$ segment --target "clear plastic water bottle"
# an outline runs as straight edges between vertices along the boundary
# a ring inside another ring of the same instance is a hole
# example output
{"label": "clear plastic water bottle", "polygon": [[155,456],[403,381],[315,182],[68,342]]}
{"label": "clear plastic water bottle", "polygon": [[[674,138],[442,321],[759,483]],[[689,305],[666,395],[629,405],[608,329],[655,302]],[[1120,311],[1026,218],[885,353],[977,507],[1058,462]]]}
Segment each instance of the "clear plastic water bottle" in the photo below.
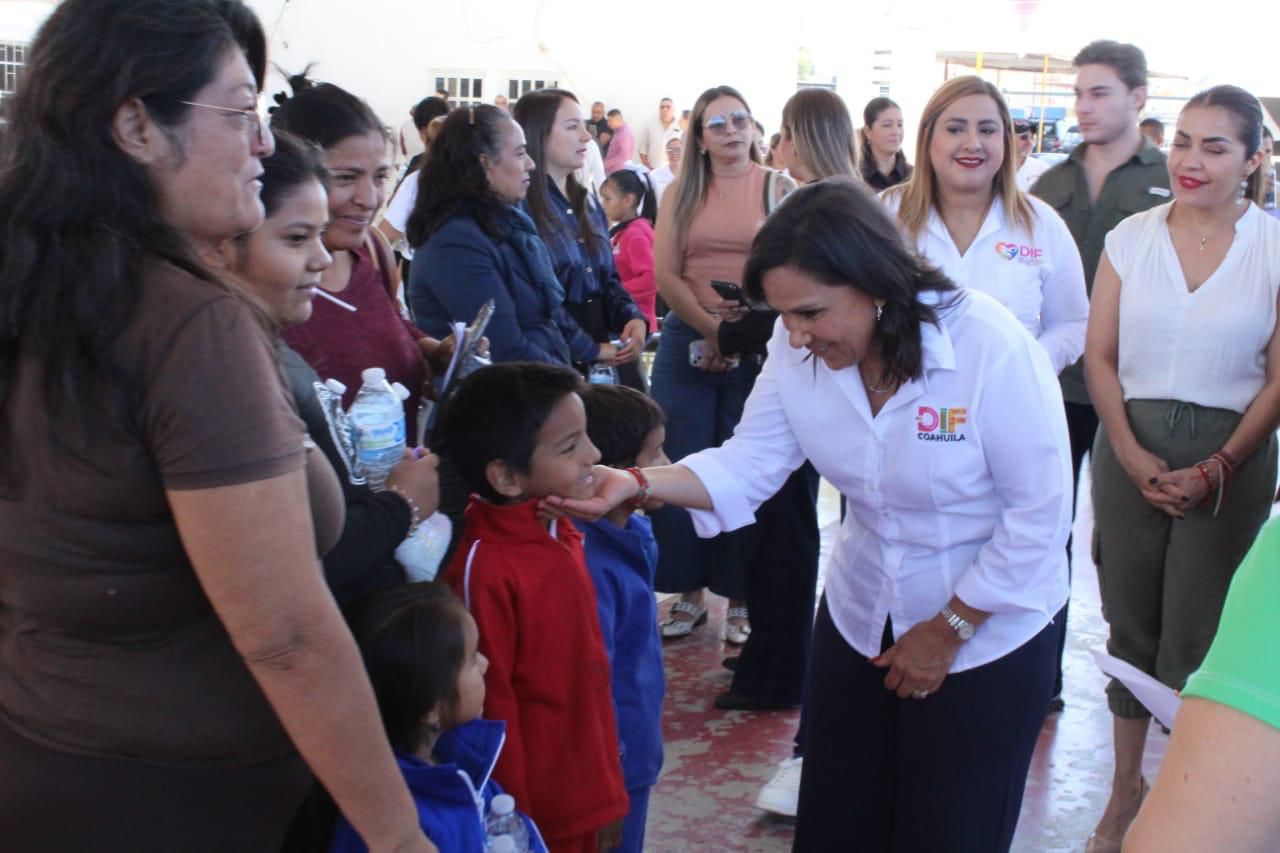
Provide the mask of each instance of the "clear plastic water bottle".
{"label": "clear plastic water bottle", "polygon": [[403,458],[405,449],[405,424],[403,406],[398,396],[386,381],[384,369],[373,367],[362,372],[363,384],[348,413],[355,445],[356,473],[374,489],[382,489],[390,472]]}
{"label": "clear plastic water bottle", "polygon": [[450,541],[452,533],[452,525],[445,513],[437,512],[422,521],[396,549],[395,558],[404,568],[408,582],[433,581],[437,575]]}
{"label": "clear plastic water bottle", "polygon": [[523,819],[515,810],[515,799],[509,794],[499,794],[491,801],[489,814],[486,820],[486,836],[491,849],[496,840],[502,836],[508,836],[514,844],[514,853],[526,853],[529,849],[529,835]]}
{"label": "clear plastic water bottle", "polygon": [[518,853],[515,842],[510,835],[499,835],[489,840],[488,845],[488,853]]}
{"label": "clear plastic water bottle", "polygon": [[617,373],[614,367],[605,363],[595,363],[591,368],[588,379],[589,384],[617,384]]}

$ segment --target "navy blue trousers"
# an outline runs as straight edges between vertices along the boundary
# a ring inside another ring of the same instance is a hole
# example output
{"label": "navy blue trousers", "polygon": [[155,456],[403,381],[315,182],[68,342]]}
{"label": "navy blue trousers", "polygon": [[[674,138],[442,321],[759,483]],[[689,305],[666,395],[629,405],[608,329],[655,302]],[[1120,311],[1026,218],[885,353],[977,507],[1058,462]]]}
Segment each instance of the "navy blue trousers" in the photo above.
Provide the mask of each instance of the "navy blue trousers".
{"label": "navy blue trousers", "polygon": [[[824,853],[835,850],[898,853],[933,851],[992,853],[1009,850],[1018,819],[1026,777],[1052,686],[1058,628],[1051,624],[1018,649],[989,664],[948,676],[938,691],[924,700],[901,699],[884,688],[885,673],[847,644],[834,625],[823,597],[815,624],[806,702],[805,749],[794,850]],[[888,625],[883,649],[892,644]]]}
{"label": "navy blue trousers", "polygon": [[819,475],[808,461],[790,476],[780,491],[762,505],[756,515],[757,520],[744,537],[745,599],[750,615],[751,632],[739,657],[731,689],[736,693],[764,703],[799,704],[803,698],[804,678],[810,647],[818,570],[820,539],[816,509]]}

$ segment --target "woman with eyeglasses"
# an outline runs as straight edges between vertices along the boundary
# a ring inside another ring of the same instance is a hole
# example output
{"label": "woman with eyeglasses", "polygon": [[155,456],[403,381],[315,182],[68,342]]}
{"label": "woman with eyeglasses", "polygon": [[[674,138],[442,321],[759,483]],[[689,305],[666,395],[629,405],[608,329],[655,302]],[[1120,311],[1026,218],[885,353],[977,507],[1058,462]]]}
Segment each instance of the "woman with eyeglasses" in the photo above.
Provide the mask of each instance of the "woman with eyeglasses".
{"label": "woman with eyeglasses", "polygon": [[941,268],[956,284],[988,293],[1008,308],[1040,343],[1056,374],[1083,354],[1088,305],[1082,263],[1074,239],[1056,211],[1037,198],[1023,193],[1017,186],[1013,121],[997,87],[973,75],[951,79],[937,90],[926,105],[918,132],[915,171],[908,182],[885,192],[881,199],[896,215],[922,255]]}
{"label": "woman with eyeglasses", "polygon": [[[667,453],[673,460],[722,443],[732,435],[759,367],[758,357],[725,358],[719,348],[718,331],[726,305],[712,283],[739,285],[753,237],[768,213],[793,183],[761,164],[753,120],[744,97],[732,87],[721,86],[703,91],[693,107],[679,176],[663,197],[656,232],[655,263],[658,288],[669,309],[652,373],[653,395],[667,414]],[[654,514],[654,532],[660,546],[656,588],[682,594],[662,627],[663,637],[684,637],[707,618],[704,587],[730,599],[725,639],[742,645],[750,631],[743,586],[743,538],[739,535],[700,541],[686,512],[663,509]]]}
{"label": "woman with eyeglasses", "polygon": [[342,528],[342,498],[333,470],[310,442],[283,382],[262,311],[202,261],[202,253],[264,223],[260,178],[274,142],[255,112],[266,65],[266,39],[254,12],[235,0],[65,0],[41,27],[13,103],[0,168],[0,635],[0,846],[9,851],[277,851],[315,772],[373,849],[432,851],[385,737],[365,669],[317,563]]}
{"label": "woman with eyeglasses", "polygon": [[362,385],[361,372],[370,367],[383,367],[389,382],[398,382],[410,392],[404,403],[406,432],[413,444],[419,407],[429,375],[428,358],[441,370],[447,367],[452,348],[423,333],[405,318],[401,303],[399,274],[390,247],[380,231],[371,227],[385,200],[392,169],[388,155],[388,142],[383,124],[365,101],[333,84],[316,84],[301,75],[289,79],[294,92],[272,112],[272,125],[321,147],[330,176],[328,192],[330,220],[324,234],[325,246],[333,256],[333,263],[324,273],[310,319],[283,332],[284,341],[324,379],[337,379],[347,387],[341,403],[349,408]]}
{"label": "woman with eyeglasses", "polygon": [[903,114],[897,103],[886,97],[877,97],[868,102],[863,111],[864,124],[859,132],[861,153],[861,176],[870,188],[878,192],[900,184],[910,178],[912,170],[902,151],[904,132]]}

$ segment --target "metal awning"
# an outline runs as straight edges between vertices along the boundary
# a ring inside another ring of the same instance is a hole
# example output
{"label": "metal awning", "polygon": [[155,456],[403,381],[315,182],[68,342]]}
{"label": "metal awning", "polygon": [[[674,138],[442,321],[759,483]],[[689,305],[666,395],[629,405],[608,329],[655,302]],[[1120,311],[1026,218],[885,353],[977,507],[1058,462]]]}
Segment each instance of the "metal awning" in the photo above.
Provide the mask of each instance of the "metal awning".
{"label": "metal awning", "polygon": [[[995,51],[982,51],[982,68],[992,70],[1040,73],[1044,72],[1046,55],[1049,62],[1048,70],[1051,74],[1074,75],[1075,69],[1072,63],[1072,57],[1041,53],[1022,53]],[[977,69],[979,52],[971,51],[939,51],[936,56],[939,62]],[[1189,79],[1184,75],[1180,75],[1149,71],[1147,75],[1151,78],[1172,79]]]}

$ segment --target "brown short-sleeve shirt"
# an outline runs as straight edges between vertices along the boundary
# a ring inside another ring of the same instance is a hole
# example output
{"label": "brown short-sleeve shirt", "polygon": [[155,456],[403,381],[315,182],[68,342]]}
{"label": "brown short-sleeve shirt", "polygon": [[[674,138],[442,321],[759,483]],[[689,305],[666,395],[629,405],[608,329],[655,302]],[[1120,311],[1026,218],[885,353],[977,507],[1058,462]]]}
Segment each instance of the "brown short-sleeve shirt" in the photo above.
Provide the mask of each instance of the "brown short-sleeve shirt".
{"label": "brown short-sleeve shirt", "polygon": [[[180,763],[244,765],[291,752],[289,740],[207,601],[183,548],[164,491],[209,488],[272,478],[324,457],[304,451],[305,431],[289,396],[269,337],[240,300],[167,264],[154,261],[145,266],[140,298],[129,326],[113,345],[115,362],[132,377],[132,391],[113,387],[85,398],[78,412],[49,413],[40,386],[42,366],[30,350],[23,355],[6,412],[21,487],[0,501],[0,718],[30,739],[67,751]],[[312,495],[316,527],[341,527],[341,499],[331,475],[332,494]]]}

